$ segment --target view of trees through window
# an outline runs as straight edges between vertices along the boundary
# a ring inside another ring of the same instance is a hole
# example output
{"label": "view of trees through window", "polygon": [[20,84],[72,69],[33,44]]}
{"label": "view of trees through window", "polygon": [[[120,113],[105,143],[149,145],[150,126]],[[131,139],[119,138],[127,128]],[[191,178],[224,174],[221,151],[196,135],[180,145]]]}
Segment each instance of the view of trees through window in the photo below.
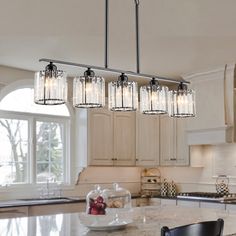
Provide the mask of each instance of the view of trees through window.
{"label": "view of trees through window", "polygon": [[1,149],[0,156],[0,184],[8,184],[14,182],[27,182],[27,178],[28,172],[27,174],[28,151],[28,121],[24,120],[8,119],[0,119],[0,151]]}
{"label": "view of trees through window", "polygon": [[[1,106],[8,108],[6,103],[16,99],[13,90],[4,102],[4,97],[0,103],[0,185],[15,184],[28,183],[33,182],[42,183],[47,181],[60,182],[65,181],[65,165],[64,161],[65,151],[65,141],[64,135],[66,131],[66,122],[68,114],[68,110],[65,106],[64,113],[62,108],[60,108],[60,117],[52,118],[52,111],[48,114],[39,115],[32,113],[32,108],[35,112],[35,107],[40,105],[30,104],[29,109],[29,115],[24,110],[24,114],[18,111],[21,103],[17,103],[17,112],[11,104],[14,114],[8,111],[1,110]],[[22,93],[22,95],[26,93],[26,97],[28,100],[30,93],[32,97],[32,88],[15,90],[17,94]],[[65,120],[63,117],[64,114]],[[21,100],[23,102],[22,97]]]}
{"label": "view of trees through window", "polygon": [[50,178],[56,181],[63,181],[63,144],[62,142],[63,126],[58,123],[52,122],[37,122],[36,137],[36,149],[37,171],[37,182],[45,182],[45,179]]}

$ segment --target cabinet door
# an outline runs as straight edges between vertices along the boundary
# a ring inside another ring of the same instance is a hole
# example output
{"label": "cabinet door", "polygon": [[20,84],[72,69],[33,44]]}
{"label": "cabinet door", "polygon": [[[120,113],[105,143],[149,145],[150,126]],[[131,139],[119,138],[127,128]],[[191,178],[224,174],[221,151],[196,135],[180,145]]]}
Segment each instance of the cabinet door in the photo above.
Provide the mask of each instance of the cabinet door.
{"label": "cabinet door", "polygon": [[180,206],[188,207],[195,208],[199,208],[200,206],[200,202],[198,201],[191,201],[177,200],[177,205]]}
{"label": "cabinet door", "polygon": [[183,166],[189,165],[189,147],[187,143],[187,131],[186,133],[187,120],[185,119],[177,119],[176,122],[176,163],[174,164],[178,165]]}
{"label": "cabinet door", "polygon": [[89,165],[113,165],[113,113],[106,109],[92,109],[89,111],[88,122],[88,147]]}
{"label": "cabinet door", "polygon": [[177,200],[175,199],[161,199],[161,205],[177,205]]}
{"label": "cabinet door", "polygon": [[200,202],[200,207],[203,208],[209,208],[218,209],[225,210],[225,206],[226,208],[225,204],[221,203],[206,202]]}
{"label": "cabinet door", "polygon": [[158,116],[154,116],[144,115],[137,112],[136,115],[136,165],[147,166],[155,166],[159,164],[159,118]]}
{"label": "cabinet door", "polygon": [[135,113],[133,112],[116,112],[118,113],[114,113],[114,165],[124,165],[129,166],[135,165],[135,148],[136,130],[136,126]]}
{"label": "cabinet door", "polygon": [[29,216],[33,216],[48,215],[58,214],[65,213],[84,212],[85,212],[86,208],[86,203],[69,203],[67,204],[58,204],[46,205],[42,205],[30,206],[29,209]]}
{"label": "cabinet door", "polygon": [[176,148],[176,130],[175,119],[171,118],[167,116],[161,116],[160,119],[160,164],[165,166],[172,165],[176,164],[176,160],[177,160],[175,156]]}

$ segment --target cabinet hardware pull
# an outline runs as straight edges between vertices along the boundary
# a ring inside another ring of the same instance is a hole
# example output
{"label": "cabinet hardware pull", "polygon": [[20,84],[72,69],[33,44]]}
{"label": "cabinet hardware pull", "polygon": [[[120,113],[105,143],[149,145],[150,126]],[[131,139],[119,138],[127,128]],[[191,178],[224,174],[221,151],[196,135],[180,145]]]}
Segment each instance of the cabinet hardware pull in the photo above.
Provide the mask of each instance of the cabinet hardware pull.
{"label": "cabinet hardware pull", "polygon": [[178,160],[175,158],[170,158],[171,161]]}

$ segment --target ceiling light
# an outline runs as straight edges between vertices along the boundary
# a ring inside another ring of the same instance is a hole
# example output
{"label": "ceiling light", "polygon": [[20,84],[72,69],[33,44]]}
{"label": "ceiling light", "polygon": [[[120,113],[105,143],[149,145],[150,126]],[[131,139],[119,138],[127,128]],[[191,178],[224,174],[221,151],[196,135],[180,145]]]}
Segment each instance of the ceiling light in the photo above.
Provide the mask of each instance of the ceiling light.
{"label": "ceiling light", "polygon": [[105,82],[103,77],[95,76],[95,73],[89,68],[84,72],[84,76],[76,77],[73,82],[73,105],[77,108],[97,108],[104,107],[105,105]]}
{"label": "ceiling light", "polygon": [[[105,83],[103,78],[96,76],[92,70],[101,71],[118,74],[120,75],[118,81],[108,83],[108,106],[111,111],[136,111],[138,107],[138,98],[137,83],[133,81],[128,81],[127,75],[144,79],[152,79],[149,85],[140,87],[140,104],[141,112],[148,115],[161,114],[168,114],[173,117],[188,117],[195,116],[195,95],[193,90],[188,90],[186,84],[190,83],[183,79],[177,91],[168,92],[168,88],[164,86],[160,86],[155,78],[158,78],[158,80],[170,83],[179,83],[180,81],[175,79],[140,73],[140,48],[139,25],[139,10],[140,0],[134,0],[135,6],[136,60],[136,72],[132,71],[126,71],[119,69],[110,68],[108,65],[109,33],[109,0],[105,0],[105,23],[104,40],[105,44],[104,51],[104,67],[100,66],[77,63],[43,58],[39,61],[49,62],[53,61],[55,63],[82,68],[89,68],[85,71],[84,76],[76,77],[73,83],[73,106],[79,108],[100,108],[105,106]],[[66,99],[66,92],[67,90],[64,75],[58,76],[60,73],[51,62],[44,72],[40,72],[35,81],[35,102],[39,104],[63,104]]]}
{"label": "ceiling light", "polygon": [[187,117],[194,117],[196,112],[195,107],[195,92],[192,90],[187,88],[187,85],[182,82],[181,82],[178,87],[177,92],[176,90],[172,91],[169,92],[169,115],[172,117],[178,117],[182,118]]}
{"label": "ceiling light", "polygon": [[167,98],[168,94],[168,88],[165,86],[160,86],[158,82],[154,77],[150,82],[149,85],[143,86],[140,87],[140,112],[144,114],[151,115],[162,114],[166,114],[168,111],[168,102]]}
{"label": "ceiling light", "polygon": [[35,75],[34,92],[34,100],[36,104],[45,105],[58,105],[66,103],[67,99],[67,83],[65,73],[61,70],[57,70],[57,67],[51,62],[46,66],[45,70],[38,72]]}
{"label": "ceiling light", "polygon": [[133,81],[128,81],[128,78],[123,72],[119,77],[117,81],[110,82],[108,85],[108,99],[109,109],[112,111],[136,111],[138,106],[138,100],[137,83]]}

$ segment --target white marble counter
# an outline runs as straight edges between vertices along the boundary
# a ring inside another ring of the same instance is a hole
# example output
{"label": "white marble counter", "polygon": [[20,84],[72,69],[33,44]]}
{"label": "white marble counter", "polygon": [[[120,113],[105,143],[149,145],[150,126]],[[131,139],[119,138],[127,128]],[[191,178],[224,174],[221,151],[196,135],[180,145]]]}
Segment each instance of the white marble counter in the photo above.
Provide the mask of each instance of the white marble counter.
{"label": "white marble counter", "polygon": [[0,236],[7,236],[11,235],[18,236],[73,236],[116,236],[159,236],[161,227],[165,225],[169,227],[173,227],[196,222],[211,220],[215,220],[218,218],[222,218],[225,222],[224,235],[236,235],[236,213],[219,210],[198,208],[187,208],[175,206],[155,206],[147,207],[134,208],[133,215],[133,223],[127,226],[126,229],[109,232],[107,231],[100,232],[94,231],[89,231],[86,227],[82,225],[79,219],[79,213],[67,214],[61,214],[48,216],[28,217],[22,218],[4,219],[0,220]]}

